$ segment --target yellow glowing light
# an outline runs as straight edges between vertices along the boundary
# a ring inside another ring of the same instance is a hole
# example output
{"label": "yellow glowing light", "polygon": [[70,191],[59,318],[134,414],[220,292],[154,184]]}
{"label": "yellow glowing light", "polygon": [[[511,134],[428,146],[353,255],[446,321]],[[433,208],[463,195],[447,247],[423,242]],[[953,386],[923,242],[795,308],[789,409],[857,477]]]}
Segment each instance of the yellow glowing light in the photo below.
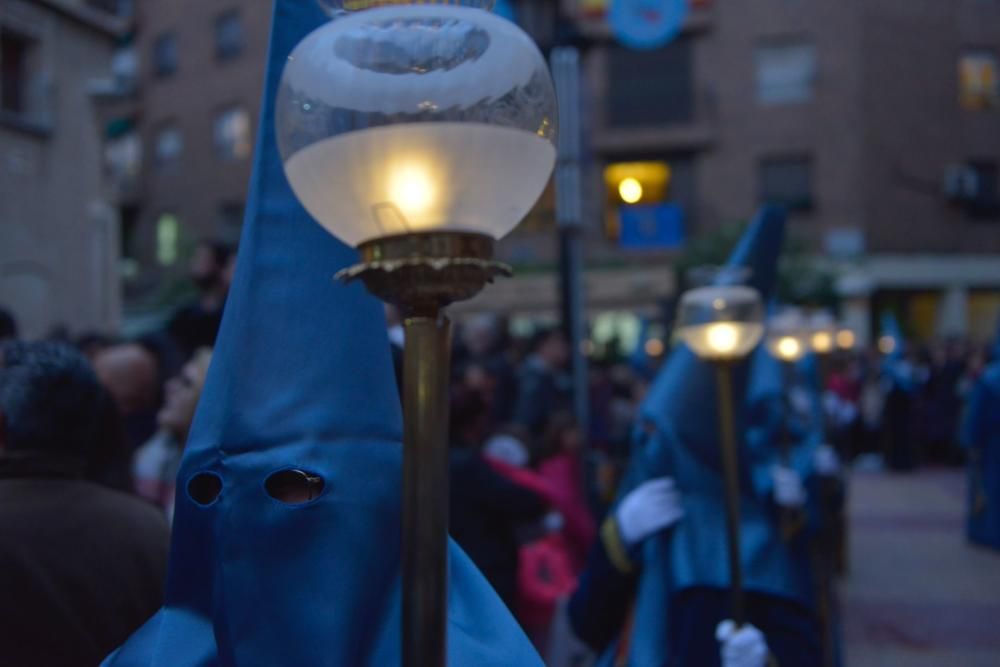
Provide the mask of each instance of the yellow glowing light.
{"label": "yellow glowing light", "polygon": [[662,341],[658,339],[650,339],[645,342],[644,349],[647,355],[654,357],[660,357],[664,352],[664,345]]}
{"label": "yellow glowing light", "polygon": [[780,358],[787,360],[794,360],[799,357],[802,351],[801,343],[795,338],[790,336],[784,336],[778,340],[775,348]]}
{"label": "yellow glowing light", "polygon": [[717,323],[709,326],[706,332],[706,341],[710,349],[719,354],[727,354],[733,352],[736,348],[740,340],[739,332],[736,326],[730,323]]}
{"label": "yellow glowing light", "polygon": [[623,201],[629,204],[634,204],[640,201],[643,195],[643,188],[641,183],[634,177],[628,177],[619,182],[618,191]]}
{"label": "yellow glowing light", "polygon": [[820,354],[825,354],[830,352],[833,347],[833,337],[829,332],[823,331],[813,333],[812,340],[812,346],[813,350]]}
{"label": "yellow glowing light", "polygon": [[436,194],[433,180],[427,170],[421,165],[409,164],[396,169],[390,178],[389,191],[390,199],[403,213],[414,214],[425,212],[434,202]]}
{"label": "yellow glowing light", "polygon": [[852,349],[856,342],[856,337],[853,331],[844,328],[837,333],[836,338],[837,345],[842,349]]}
{"label": "yellow glowing light", "polygon": [[878,341],[878,347],[881,353],[885,355],[888,355],[893,353],[896,347],[896,342],[894,338],[890,336],[881,336]]}

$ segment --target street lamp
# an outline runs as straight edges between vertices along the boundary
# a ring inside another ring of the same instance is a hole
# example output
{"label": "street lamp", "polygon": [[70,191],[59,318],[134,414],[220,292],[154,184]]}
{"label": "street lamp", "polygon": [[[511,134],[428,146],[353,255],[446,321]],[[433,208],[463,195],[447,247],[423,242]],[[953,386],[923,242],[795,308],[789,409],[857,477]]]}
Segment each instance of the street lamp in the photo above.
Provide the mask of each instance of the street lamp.
{"label": "street lamp", "polygon": [[336,19],[305,37],[290,55],[281,80],[276,109],[277,140],[290,186],[309,213],[332,234],[359,250],[361,262],[337,275],[345,281],[360,279],[374,295],[400,308],[404,315],[406,334],[403,377],[404,439],[402,508],[403,646],[404,665],[431,667],[445,664],[447,577],[447,432],[450,324],[442,311],[447,304],[472,297],[497,276],[510,274],[510,268],[493,260],[494,241],[511,231],[537,201],[551,174],[556,160],[556,98],[546,62],[530,38],[514,24],[491,13],[492,0],[323,0]]}
{"label": "street lamp", "polygon": [[696,288],[685,293],[680,300],[677,324],[679,336],[698,357],[713,364],[716,368],[723,471],[725,487],[726,514],[733,620],[741,627],[746,621],[745,605],[742,587],[739,529],[740,522],[738,460],[731,376],[733,364],[747,357],[760,342],[764,332],[762,300],[758,292],[750,287],[731,285]]}
{"label": "street lamp", "polygon": [[806,325],[804,320],[799,312],[789,309],[771,317],[768,323],[768,333],[766,341],[766,347],[773,356],[788,365],[792,365],[800,361],[810,350],[814,340]]}

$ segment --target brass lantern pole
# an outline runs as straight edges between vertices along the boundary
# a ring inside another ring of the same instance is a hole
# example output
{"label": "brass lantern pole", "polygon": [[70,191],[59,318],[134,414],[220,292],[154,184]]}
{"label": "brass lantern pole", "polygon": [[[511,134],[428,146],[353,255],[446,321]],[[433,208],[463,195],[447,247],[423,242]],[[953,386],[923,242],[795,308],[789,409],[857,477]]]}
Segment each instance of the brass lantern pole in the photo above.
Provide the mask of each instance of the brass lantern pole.
{"label": "brass lantern pole", "polygon": [[727,361],[719,361],[714,364],[716,369],[719,416],[721,431],[721,447],[724,481],[728,554],[730,573],[731,604],[733,620],[739,627],[746,623],[746,613],[743,584],[740,543],[739,463],[735,431],[735,421],[731,375],[732,371],[732,363]]}
{"label": "brass lantern pole", "polygon": [[[342,281],[360,280],[373,295],[400,309],[405,328],[402,399],[404,412],[401,515],[402,625],[402,663],[407,667],[443,667],[447,658],[448,536],[448,392],[451,327],[444,311],[449,304],[473,297],[498,275],[510,275],[510,268],[493,260],[495,240],[504,237],[530,212],[552,174],[557,159],[558,114],[556,94],[547,63],[531,38],[513,23],[491,12],[492,0],[322,0],[336,17],[305,35],[287,59],[275,103],[276,138],[289,184],[306,211],[327,231],[360,252],[360,263],[337,274]],[[287,2],[305,18],[314,18],[313,2]]]}
{"label": "brass lantern pole", "polygon": [[472,297],[497,276],[510,276],[511,268],[493,260],[494,239],[475,233],[434,232],[392,236],[371,241],[358,246],[362,262],[339,273],[336,277],[347,282],[359,278],[372,294],[402,310],[405,334],[403,382],[404,441],[402,507],[402,604],[403,624],[402,651],[404,667],[433,667],[446,665],[448,502],[448,419],[451,324],[443,309],[451,303]]}
{"label": "brass lantern pole", "polygon": [[732,618],[738,627],[746,624],[746,615],[740,542],[740,493],[738,445],[732,381],[733,365],[747,357],[763,338],[763,308],[760,296],[756,290],[741,285],[694,288],[682,296],[678,314],[678,334],[698,357],[711,363],[715,368],[717,383],[717,400],[721,441],[720,445],[725,498],[727,546],[730,575],[731,610]]}

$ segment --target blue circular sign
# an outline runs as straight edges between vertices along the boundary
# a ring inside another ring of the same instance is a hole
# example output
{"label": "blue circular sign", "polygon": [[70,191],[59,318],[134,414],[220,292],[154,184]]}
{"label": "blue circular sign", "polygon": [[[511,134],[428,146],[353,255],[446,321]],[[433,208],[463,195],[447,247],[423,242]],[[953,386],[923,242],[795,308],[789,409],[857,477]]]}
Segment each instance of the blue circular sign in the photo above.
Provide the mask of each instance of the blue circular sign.
{"label": "blue circular sign", "polygon": [[688,12],[688,0],[612,0],[609,16],[609,22],[616,37],[622,44],[635,49],[655,49],[663,46],[672,40],[680,32]]}

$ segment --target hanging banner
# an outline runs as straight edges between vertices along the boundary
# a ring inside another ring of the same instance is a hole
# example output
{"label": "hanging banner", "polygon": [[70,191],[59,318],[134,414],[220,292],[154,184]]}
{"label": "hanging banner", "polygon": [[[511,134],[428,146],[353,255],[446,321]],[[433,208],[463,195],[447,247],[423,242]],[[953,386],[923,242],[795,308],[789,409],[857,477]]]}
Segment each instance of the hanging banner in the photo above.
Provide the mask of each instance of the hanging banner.
{"label": "hanging banner", "polygon": [[619,244],[623,249],[672,249],[681,247],[685,241],[684,224],[685,218],[683,209],[675,204],[665,203],[646,205],[631,205],[621,206],[619,210],[620,232]]}
{"label": "hanging banner", "polygon": [[667,44],[678,35],[688,14],[688,0],[612,0],[608,19],[616,38],[628,48],[647,50],[659,48]]}

